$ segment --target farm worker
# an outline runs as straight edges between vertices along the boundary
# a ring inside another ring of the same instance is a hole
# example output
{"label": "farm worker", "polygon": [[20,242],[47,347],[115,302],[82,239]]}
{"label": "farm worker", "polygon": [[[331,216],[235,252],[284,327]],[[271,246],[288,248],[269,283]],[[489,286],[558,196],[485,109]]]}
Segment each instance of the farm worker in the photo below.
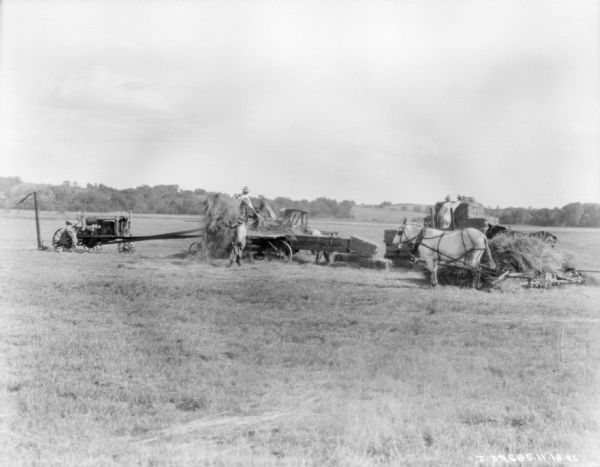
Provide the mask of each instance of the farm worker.
{"label": "farm worker", "polygon": [[447,229],[451,227],[451,209],[456,207],[458,203],[450,198],[450,194],[445,197],[444,203],[440,207],[437,217],[437,227],[440,229]]}
{"label": "farm worker", "polygon": [[76,232],[71,222],[70,221],[66,221],[66,230],[69,235],[71,239],[71,249],[76,249],[77,245],[77,237]]}
{"label": "farm worker", "polygon": [[257,219],[258,215],[253,206],[249,194],[249,188],[246,186],[244,186],[241,194],[233,195],[234,199],[240,200],[240,205],[239,209],[240,211],[240,215],[245,220],[249,217],[256,217]]}

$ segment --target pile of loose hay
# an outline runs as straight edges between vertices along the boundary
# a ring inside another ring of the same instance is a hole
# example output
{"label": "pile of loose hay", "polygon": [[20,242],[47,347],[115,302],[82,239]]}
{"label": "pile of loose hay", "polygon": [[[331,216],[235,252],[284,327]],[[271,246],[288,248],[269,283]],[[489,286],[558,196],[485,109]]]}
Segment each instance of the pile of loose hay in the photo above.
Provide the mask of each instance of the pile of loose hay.
{"label": "pile of loose hay", "polygon": [[522,234],[499,234],[490,241],[490,248],[498,271],[505,271],[540,274],[560,270],[565,270],[572,267],[565,252],[557,247],[553,247],[540,239]]}
{"label": "pile of loose hay", "polygon": [[221,258],[227,256],[233,238],[233,234],[230,225],[235,223],[239,215],[238,203],[229,196],[217,193],[208,195],[204,201],[202,207],[202,213],[204,217],[205,243],[208,254],[214,258]]}

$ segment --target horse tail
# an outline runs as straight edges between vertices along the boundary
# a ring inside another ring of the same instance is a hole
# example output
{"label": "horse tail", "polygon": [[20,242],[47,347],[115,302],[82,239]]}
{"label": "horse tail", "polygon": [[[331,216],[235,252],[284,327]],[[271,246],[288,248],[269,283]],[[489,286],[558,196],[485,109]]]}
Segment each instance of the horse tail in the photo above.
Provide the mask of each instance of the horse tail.
{"label": "horse tail", "polygon": [[490,268],[495,269],[496,265],[492,255],[491,252],[489,245],[489,241],[487,237],[485,235],[484,237],[485,253],[487,260],[487,262]]}

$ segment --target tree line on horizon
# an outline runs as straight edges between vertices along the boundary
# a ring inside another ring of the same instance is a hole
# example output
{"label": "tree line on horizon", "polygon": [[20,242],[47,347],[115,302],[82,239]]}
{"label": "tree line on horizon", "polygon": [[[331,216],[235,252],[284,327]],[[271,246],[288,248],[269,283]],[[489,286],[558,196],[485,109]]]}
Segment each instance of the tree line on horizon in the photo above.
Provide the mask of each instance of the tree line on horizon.
{"label": "tree line on horizon", "polygon": [[[25,183],[18,177],[0,177],[0,202],[5,209],[10,209],[27,194],[33,191],[38,191],[40,205],[43,210],[63,212],[70,211],[97,212],[124,211],[153,214],[182,214],[199,215],[203,199],[210,193],[203,189],[187,190],[180,189],[178,185],[159,185],[151,187],[147,185],[120,190],[101,184],[88,184],[83,188],[76,183],[66,181],[59,185]],[[487,214],[498,218],[501,224],[551,226],[588,227],[600,227],[600,203],[568,203],[561,208],[525,208],[521,207],[495,208],[486,208]],[[351,200],[338,201],[323,197],[312,200],[295,200],[285,197],[278,197],[273,199],[265,198],[277,213],[279,209],[293,207],[309,211],[312,217],[353,218],[352,209],[356,203]],[[33,207],[31,199],[20,207],[28,210]],[[423,204],[420,211],[427,212],[429,207]],[[391,202],[383,202],[378,207],[387,207]]]}
{"label": "tree line on horizon", "polygon": [[[25,183],[18,177],[0,177],[0,202],[6,210],[11,208],[30,192],[37,191],[40,206],[42,210],[63,212],[70,211],[97,212],[124,211],[132,211],[136,213],[159,214],[184,214],[201,215],[202,203],[210,193],[204,189],[186,190],[180,189],[178,185],[159,185],[151,187],[144,185],[134,188],[120,190],[101,184],[88,184],[83,188],[76,183],[66,181],[59,185]],[[276,212],[280,209],[293,207],[309,211],[312,217],[351,218],[354,201],[346,200],[339,202],[330,198],[321,197],[311,200],[294,200],[284,197],[269,199],[264,197]],[[33,208],[33,202],[29,200],[20,207],[25,210]]]}

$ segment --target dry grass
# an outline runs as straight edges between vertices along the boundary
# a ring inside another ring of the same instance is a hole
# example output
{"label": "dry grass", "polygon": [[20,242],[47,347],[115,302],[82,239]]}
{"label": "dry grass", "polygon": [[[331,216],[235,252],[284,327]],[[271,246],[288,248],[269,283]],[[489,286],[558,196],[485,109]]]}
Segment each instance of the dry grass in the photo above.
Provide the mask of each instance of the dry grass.
{"label": "dry grass", "polygon": [[[208,264],[192,258],[174,259],[173,254],[186,246],[176,242],[139,244],[136,253],[122,256],[107,247],[101,254],[40,253],[22,245],[19,237],[1,242],[0,349],[7,368],[0,381],[3,406],[0,421],[5,443],[0,462],[9,465],[262,465],[474,465],[475,455],[556,451],[578,455],[589,465],[597,458],[600,349],[597,309],[600,289],[591,287],[485,293],[448,287],[431,290],[419,272],[330,269],[309,264],[257,263],[229,270],[219,261]],[[164,223],[156,233],[179,228]]]}
{"label": "dry grass", "polygon": [[231,230],[230,225],[234,224],[239,215],[238,204],[233,199],[226,195],[216,193],[208,195],[203,204],[202,209],[203,219],[202,224],[205,234],[205,245],[208,252],[213,258],[221,258],[227,255],[229,246],[233,237]]}
{"label": "dry grass", "polygon": [[561,270],[576,266],[570,263],[566,253],[560,246],[553,247],[538,238],[515,234],[499,234],[490,241],[490,249],[498,270],[504,271],[541,273]]}

